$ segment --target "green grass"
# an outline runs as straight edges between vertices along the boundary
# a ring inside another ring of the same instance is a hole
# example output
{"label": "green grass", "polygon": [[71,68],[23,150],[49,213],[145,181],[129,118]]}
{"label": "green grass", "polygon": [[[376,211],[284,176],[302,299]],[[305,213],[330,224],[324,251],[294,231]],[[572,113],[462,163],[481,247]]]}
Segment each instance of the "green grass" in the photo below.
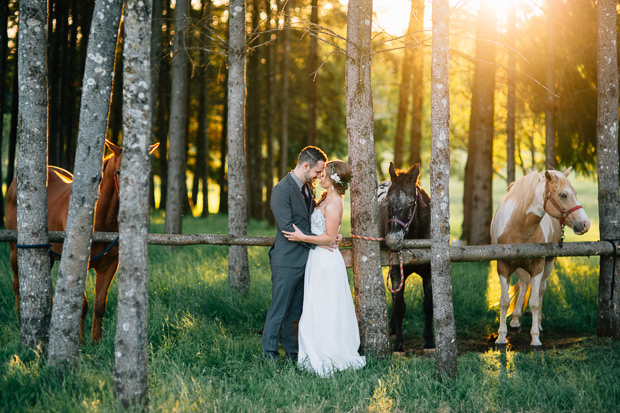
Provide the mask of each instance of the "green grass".
{"label": "green grass", "polygon": [[[267,248],[250,246],[251,285],[247,295],[241,296],[230,291],[227,284],[227,248],[219,246],[190,246],[173,249],[153,245],[149,249],[149,398],[152,411],[253,411],[261,412],[284,411],[493,411],[616,411],[620,401],[620,343],[595,337],[597,303],[598,259],[561,258],[550,278],[544,300],[543,341],[547,349],[544,353],[531,353],[523,350],[501,353],[489,350],[488,337],[497,331],[499,284],[493,263],[460,263],[452,265],[453,291],[459,353],[459,374],[456,380],[441,383],[435,379],[434,359],[421,356],[423,322],[421,284],[419,277],[413,275],[406,284],[405,295],[408,308],[404,323],[407,354],[386,359],[371,359],[363,370],[342,372],[329,379],[322,379],[284,363],[269,365],[262,364],[260,333],[270,301],[271,284]],[[44,357],[19,348],[19,327],[13,310],[12,275],[8,261],[8,247],[4,243],[0,250],[0,411],[14,412],[23,411],[115,411],[112,376],[117,297],[116,280],[110,291],[101,345],[83,345],[78,369],[63,377],[45,366]],[[227,217],[213,214],[207,219],[184,218],[185,232],[227,233]],[[510,338],[518,349],[521,342],[528,343],[531,318],[526,314],[523,319],[523,332]],[[262,222],[249,222],[249,234],[273,235],[274,230]],[[163,232],[163,216],[155,214],[152,220],[152,232]],[[94,276],[88,276],[86,289],[89,300],[93,302]],[[86,324],[89,329],[93,305]]]}

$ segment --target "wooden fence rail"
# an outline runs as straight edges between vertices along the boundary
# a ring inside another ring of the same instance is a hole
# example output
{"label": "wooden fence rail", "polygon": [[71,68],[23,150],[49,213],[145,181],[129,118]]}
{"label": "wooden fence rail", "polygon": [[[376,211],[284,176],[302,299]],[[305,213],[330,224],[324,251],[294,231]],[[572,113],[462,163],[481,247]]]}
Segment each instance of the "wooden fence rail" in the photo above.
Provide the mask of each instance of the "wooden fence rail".
{"label": "wooden fence rail", "polygon": [[[613,255],[615,250],[610,241],[597,241],[593,242],[565,242],[561,248],[558,243],[485,245],[479,246],[450,246],[450,258],[452,262],[477,262],[504,259],[538,258],[554,256],[562,257],[569,256],[594,256]],[[161,234],[149,233],[147,243],[154,245],[227,245],[272,246],[275,237],[261,236],[233,236],[226,234]],[[402,255],[404,264],[418,264],[431,263],[430,240],[404,240]],[[351,238],[344,238],[341,244],[341,251],[347,266],[351,266],[353,252],[349,249],[353,242]],[[93,242],[113,242],[119,234],[111,232],[94,232],[93,237]],[[13,242],[17,241],[17,231],[0,230],[0,241]],[[48,238],[50,242],[62,242],[64,238],[64,231],[49,231]],[[381,262],[383,266],[389,265],[389,254],[388,250],[381,250]],[[375,241],[357,240],[360,242],[377,242]],[[393,256],[393,262],[397,263],[398,259]],[[616,255],[620,255],[619,247]]]}

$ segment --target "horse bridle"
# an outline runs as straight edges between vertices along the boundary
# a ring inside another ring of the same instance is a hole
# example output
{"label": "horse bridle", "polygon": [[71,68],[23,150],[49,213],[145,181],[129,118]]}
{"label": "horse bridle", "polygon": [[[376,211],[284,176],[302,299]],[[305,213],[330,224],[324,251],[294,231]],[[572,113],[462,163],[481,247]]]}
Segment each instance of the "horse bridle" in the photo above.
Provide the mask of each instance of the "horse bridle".
{"label": "horse bridle", "polygon": [[546,181],[544,201],[543,209],[546,213],[546,207],[547,201],[551,201],[551,202],[561,213],[561,217],[559,220],[560,225],[564,228],[564,221],[571,213],[583,208],[580,204],[568,210],[563,208],[551,197],[551,193],[549,187],[549,181]]}
{"label": "horse bridle", "polygon": [[417,213],[418,203],[421,203],[423,207],[426,207],[426,204],[425,204],[417,186],[416,187],[416,203],[410,218],[409,219],[407,223],[405,223],[399,219],[395,218],[388,219],[388,225],[390,222],[394,222],[402,226],[404,229],[405,234],[407,233],[408,229]]}
{"label": "horse bridle", "polygon": [[[417,213],[418,204],[421,203],[423,207],[427,207],[419,191],[419,189],[416,184],[416,203],[410,218],[407,223],[395,218],[388,219],[387,223],[394,222],[402,226],[406,235],[408,229]],[[394,294],[402,290],[404,283],[405,278],[404,275],[402,253],[398,250],[398,256],[400,264],[400,281],[399,285],[396,289],[392,289],[388,284],[389,276],[386,280],[386,286],[389,291]],[[392,252],[390,249],[389,254],[389,267],[391,273],[392,261]]]}

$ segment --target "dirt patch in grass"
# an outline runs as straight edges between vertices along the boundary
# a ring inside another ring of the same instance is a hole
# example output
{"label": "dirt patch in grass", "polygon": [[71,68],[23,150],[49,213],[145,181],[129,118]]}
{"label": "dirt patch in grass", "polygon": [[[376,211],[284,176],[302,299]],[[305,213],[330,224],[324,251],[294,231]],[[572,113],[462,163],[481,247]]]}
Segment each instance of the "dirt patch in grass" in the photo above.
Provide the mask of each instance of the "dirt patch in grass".
{"label": "dirt patch in grass", "polygon": [[[580,343],[587,339],[586,335],[567,332],[543,332],[540,337],[543,344],[543,351],[566,348]],[[475,352],[481,353],[495,349],[495,342],[498,334],[494,333],[486,337],[457,337],[457,351],[459,355],[466,353]],[[512,351],[525,352],[530,351],[530,347],[531,337],[529,331],[522,331],[518,332],[509,332],[508,339],[509,343],[507,348]],[[405,352],[399,354],[407,356],[413,355],[418,356],[423,356],[428,355],[423,351],[424,342],[422,337],[416,338],[405,338],[404,342]]]}

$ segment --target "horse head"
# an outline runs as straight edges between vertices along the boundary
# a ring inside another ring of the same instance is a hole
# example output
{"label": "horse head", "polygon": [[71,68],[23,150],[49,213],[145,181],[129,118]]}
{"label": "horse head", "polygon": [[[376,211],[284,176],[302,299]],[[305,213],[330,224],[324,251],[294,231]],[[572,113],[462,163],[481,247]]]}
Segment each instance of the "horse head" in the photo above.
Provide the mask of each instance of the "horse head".
{"label": "horse head", "polygon": [[[118,197],[119,186],[118,184],[121,171],[122,155],[122,148],[116,145],[107,139],[105,142],[111,152],[112,153],[105,158],[103,166],[103,179],[109,182],[114,182],[115,193]],[[148,154],[150,155],[159,147],[159,143],[150,145]]]}
{"label": "horse head", "polygon": [[403,241],[412,223],[419,208],[418,204],[421,203],[420,189],[418,185],[420,172],[420,163],[413,164],[407,171],[397,169],[393,163],[390,163],[389,172],[391,180],[391,184],[387,193],[387,230],[385,236],[385,240],[387,245],[391,250],[396,251],[402,248]]}
{"label": "horse head", "polygon": [[559,220],[561,225],[567,225],[571,227],[575,234],[581,235],[585,233],[589,230],[590,224],[589,218],[579,202],[575,191],[567,177],[572,169],[570,166],[566,171],[562,173],[558,171],[550,170],[545,171],[545,189],[543,198],[544,200],[543,208],[545,212]]}

